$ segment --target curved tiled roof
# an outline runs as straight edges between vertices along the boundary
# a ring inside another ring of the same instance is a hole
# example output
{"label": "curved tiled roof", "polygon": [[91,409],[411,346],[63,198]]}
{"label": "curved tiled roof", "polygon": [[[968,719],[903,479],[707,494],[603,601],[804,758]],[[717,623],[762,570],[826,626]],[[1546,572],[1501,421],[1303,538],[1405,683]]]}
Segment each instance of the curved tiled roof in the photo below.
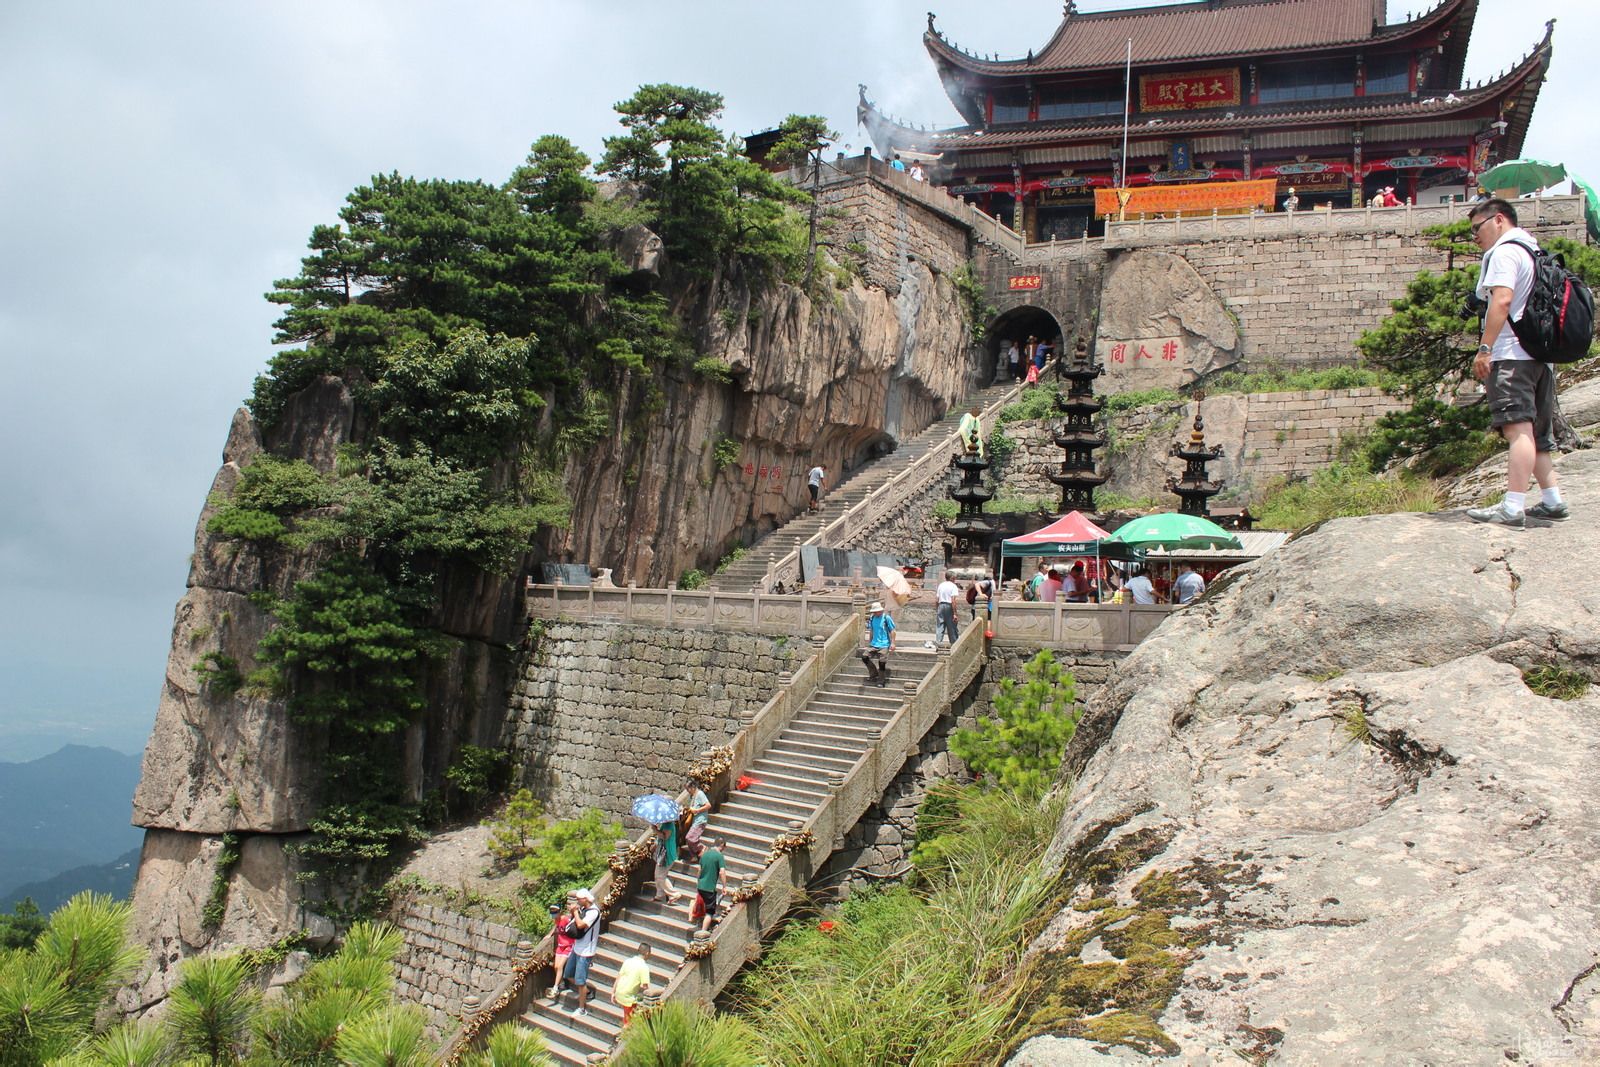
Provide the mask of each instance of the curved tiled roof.
{"label": "curved tiled roof", "polygon": [[[1542,81],[1553,53],[1553,22],[1547,25],[1543,40],[1502,77],[1477,87],[1426,98],[1346,98],[1321,106],[1286,108],[1242,108],[1237,112],[1207,111],[1177,112],[1162,116],[1154,126],[1141,122],[1132,127],[1135,133],[1161,135],[1252,130],[1293,124],[1307,125],[1423,118],[1432,120],[1468,114],[1495,100],[1506,99],[1517,103],[1509,115],[1508,146],[1513,154],[1519,152]],[[1013,148],[1047,143],[1079,141],[1121,133],[1121,115],[1096,122],[982,128],[976,125],[933,131],[911,129],[877,112],[865,96],[864,87],[857,115],[877,140],[931,152]]]}
{"label": "curved tiled roof", "polygon": [[1191,4],[1118,10],[1087,14],[1069,12],[1045,47],[1023,59],[1002,60],[981,58],[957,48],[934,29],[931,18],[924,42],[936,60],[973,73],[993,76],[1024,75],[1121,67],[1131,38],[1134,64],[1304,51],[1333,46],[1391,40],[1459,15],[1474,17],[1478,0],[1442,0],[1434,9],[1406,23],[1383,26],[1384,0],[1202,0]]}

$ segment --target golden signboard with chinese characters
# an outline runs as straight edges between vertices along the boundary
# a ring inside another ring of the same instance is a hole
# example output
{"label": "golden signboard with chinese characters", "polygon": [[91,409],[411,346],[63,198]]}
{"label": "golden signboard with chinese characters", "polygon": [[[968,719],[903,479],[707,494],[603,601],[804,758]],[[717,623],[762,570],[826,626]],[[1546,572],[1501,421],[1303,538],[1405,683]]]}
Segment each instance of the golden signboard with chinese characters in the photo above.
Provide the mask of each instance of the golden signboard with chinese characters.
{"label": "golden signboard with chinese characters", "polygon": [[1126,200],[1126,215],[1131,216],[1160,214],[1203,214],[1212,211],[1242,211],[1257,207],[1269,209],[1273,206],[1277,184],[1276,179],[1246,181],[1209,182],[1189,185],[1096,190],[1095,211],[1098,217],[1116,216],[1124,210],[1122,200]]}
{"label": "golden signboard with chinese characters", "polygon": [[1241,105],[1240,71],[1236,68],[1218,68],[1184,73],[1141,75],[1139,79],[1140,110],[1147,112],[1198,109]]}

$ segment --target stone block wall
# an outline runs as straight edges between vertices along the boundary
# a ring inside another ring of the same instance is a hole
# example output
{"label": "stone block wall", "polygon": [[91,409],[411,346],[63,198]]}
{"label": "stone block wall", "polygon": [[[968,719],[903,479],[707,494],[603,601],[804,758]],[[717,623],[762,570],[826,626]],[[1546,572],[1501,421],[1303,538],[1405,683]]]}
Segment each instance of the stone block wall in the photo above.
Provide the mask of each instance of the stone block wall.
{"label": "stone block wall", "polygon": [[860,179],[824,187],[820,193],[821,209],[832,219],[825,239],[835,250],[835,258],[850,257],[846,245],[864,246],[862,273],[868,285],[881,288],[893,295],[901,291],[907,261],[920,261],[937,273],[949,274],[966,265],[969,257],[969,232],[965,227],[870,180]]}
{"label": "stone block wall", "polygon": [[741,712],[758,709],[778,690],[778,674],[803,660],[810,652],[796,639],[732,632],[692,632],[626,625],[557,623],[546,628],[516,679],[509,701],[515,750],[519,755],[522,783],[534,791],[552,814],[566,818],[592,806],[617,819],[627,812],[633,796],[652,791],[676,793],[685,772],[702,751],[727,743],[739,729]]}
{"label": "stone block wall", "polygon": [[[1203,401],[1207,444],[1224,446],[1221,458],[1209,466],[1210,475],[1226,483],[1220,499],[1254,501],[1276,481],[1308,475],[1336,460],[1341,437],[1361,432],[1382,414],[1409,406],[1375,388],[1248,394],[1218,394]],[[1188,437],[1196,409],[1193,401],[1144,406],[1115,416],[1108,445],[1097,453],[1102,472],[1109,475],[1103,490],[1137,500],[1152,497],[1177,505],[1177,497],[1166,494],[1165,479],[1182,472],[1183,462],[1168,455],[1173,444]],[[1018,445],[1000,475],[1007,493],[1059,500],[1059,489],[1047,480],[1046,473],[1059,469],[1063,454],[1051,439],[1053,425],[1044,421],[1006,424],[1006,432]]]}
{"label": "stone block wall", "polygon": [[484,999],[511,971],[515,947],[520,935],[514,928],[423,902],[411,902],[393,920],[404,936],[404,946],[397,962],[396,999],[422,1007],[428,1015],[430,1032],[435,1040],[453,1030],[460,1017],[463,1000],[471,994]]}

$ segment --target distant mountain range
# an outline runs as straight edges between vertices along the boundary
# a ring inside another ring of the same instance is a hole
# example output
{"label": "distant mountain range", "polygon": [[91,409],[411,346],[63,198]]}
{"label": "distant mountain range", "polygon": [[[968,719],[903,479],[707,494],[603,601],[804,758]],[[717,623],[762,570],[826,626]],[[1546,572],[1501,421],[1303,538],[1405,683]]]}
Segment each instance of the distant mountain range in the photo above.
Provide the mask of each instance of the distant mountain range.
{"label": "distant mountain range", "polygon": [[119,896],[128,893],[143,831],[130,825],[132,795],[139,779],[141,758],[105,748],[69,745],[48,756],[22,763],[0,763],[0,903],[6,911],[21,895],[32,895],[43,911],[49,909],[40,894],[60,895],[55,904],[84,888],[105,892],[123,884]]}

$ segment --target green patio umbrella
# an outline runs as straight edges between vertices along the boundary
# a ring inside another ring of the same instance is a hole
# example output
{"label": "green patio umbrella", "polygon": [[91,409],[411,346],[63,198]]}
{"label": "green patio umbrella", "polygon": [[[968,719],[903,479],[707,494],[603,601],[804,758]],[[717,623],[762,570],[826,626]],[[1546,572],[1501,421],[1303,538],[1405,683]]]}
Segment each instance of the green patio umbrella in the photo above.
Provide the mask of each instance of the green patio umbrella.
{"label": "green patio umbrella", "polygon": [[1517,159],[1501,163],[1478,175],[1477,184],[1492,194],[1500,189],[1515,189],[1519,195],[1550,187],[1566,179],[1567,173],[1564,165],[1529,159]]}
{"label": "green patio umbrella", "polygon": [[1575,186],[1582,190],[1586,196],[1585,214],[1588,233],[1592,241],[1600,242],[1600,201],[1597,197],[1594,189],[1590,184],[1574,175],[1568,176]]}
{"label": "green patio umbrella", "polygon": [[1161,513],[1138,518],[1124,525],[1111,535],[1107,542],[1141,548],[1160,547],[1169,551],[1177,549],[1243,549],[1237,537],[1205,518],[1181,513]]}

